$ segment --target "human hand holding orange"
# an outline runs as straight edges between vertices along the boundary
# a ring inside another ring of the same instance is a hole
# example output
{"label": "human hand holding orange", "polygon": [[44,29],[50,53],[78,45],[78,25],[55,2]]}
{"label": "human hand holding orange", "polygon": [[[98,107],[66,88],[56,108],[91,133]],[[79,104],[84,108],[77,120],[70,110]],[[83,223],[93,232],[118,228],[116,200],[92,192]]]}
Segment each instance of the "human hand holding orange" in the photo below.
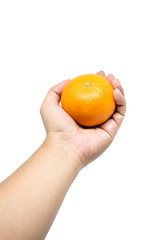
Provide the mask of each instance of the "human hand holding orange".
{"label": "human hand holding orange", "polygon": [[[0,184],[0,233],[1,239],[44,239],[47,234],[69,188],[81,169],[96,158],[106,150],[114,138],[123,120],[126,109],[126,104],[123,89],[118,80],[111,75],[108,75],[107,78],[113,86],[112,91],[116,104],[116,110],[108,120],[102,124],[91,128],[85,128],[77,124],[60,106],[61,94],[64,87],[70,80],[63,81],[52,88],[48,92],[41,107],[41,113],[47,134],[46,138],[42,144],[28,160],[23,164],[12,174]],[[96,73],[99,75],[105,76],[103,71]]]}
{"label": "human hand holding orange", "polygon": [[[106,77],[112,85],[114,89],[113,93],[116,104],[116,110],[113,114],[111,118],[104,123],[98,126],[91,128],[85,128],[79,125],[61,108],[59,104],[61,99],[61,94],[64,87],[70,80],[65,80],[61,82],[49,90],[47,94],[41,107],[41,114],[44,125],[46,129],[47,135],[47,141],[50,144],[54,143],[58,140],[58,144],[62,146],[62,152],[64,148],[64,145],[67,151],[72,153],[78,157],[78,161],[73,164],[78,164],[78,167],[81,169],[100,155],[108,148],[115,136],[124,118],[126,110],[126,103],[124,95],[124,91],[118,79],[115,79],[111,74]],[[101,71],[96,74],[105,77],[105,72]]]}

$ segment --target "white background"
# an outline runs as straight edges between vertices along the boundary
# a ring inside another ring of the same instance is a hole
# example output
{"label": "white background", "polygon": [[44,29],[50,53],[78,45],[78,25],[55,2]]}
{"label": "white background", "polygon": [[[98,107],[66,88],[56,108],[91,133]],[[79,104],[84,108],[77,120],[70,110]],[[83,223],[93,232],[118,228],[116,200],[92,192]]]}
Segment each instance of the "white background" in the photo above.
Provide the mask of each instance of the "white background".
{"label": "white background", "polygon": [[0,152],[0,182],[4,179],[29,158],[32,153],[39,147],[45,137],[45,132],[40,118],[39,109],[47,90],[60,81],[83,74],[96,72],[103,69],[107,74],[111,73],[120,80],[125,90],[127,102],[127,112],[125,120],[118,134],[109,149],[97,160],[81,172],[71,187],[52,227],[46,238],[48,240],[54,239],[85,240],[117,240],[121,239],[125,240],[160,239],[160,157],[159,150],[160,116],[159,112],[160,52],[160,23],[159,1],[125,0],[118,1],[92,0],[43,1],[39,0],[16,1],[0,0],[0,7]]}

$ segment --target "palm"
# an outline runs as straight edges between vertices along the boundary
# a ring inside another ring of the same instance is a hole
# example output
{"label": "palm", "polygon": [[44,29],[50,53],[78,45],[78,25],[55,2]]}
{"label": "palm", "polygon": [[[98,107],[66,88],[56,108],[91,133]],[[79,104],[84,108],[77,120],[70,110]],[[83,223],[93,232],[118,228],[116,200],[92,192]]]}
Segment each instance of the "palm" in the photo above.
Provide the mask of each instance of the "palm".
{"label": "palm", "polygon": [[79,151],[83,153],[88,160],[89,161],[93,160],[93,158],[95,158],[106,149],[106,141],[108,146],[109,146],[112,140],[112,137],[103,129],[99,127],[89,128],[85,128],[78,125],[62,108],[58,108],[57,110],[58,122],[57,127],[57,131],[62,131],[67,135],[67,139],[73,144],[74,144]]}
{"label": "palm", "polygon": [[[94,159],[100,155],[111,143],[123,119],[123,116],[125,112],[125,100],[123,96],[123,90],[119,82],[112,77],[112,81],[110,80],[114,88],[119,88],[122,93],[114,91],[114,95],[117,105],[117,110],[109,120],[102,124],[96,127],[92,128],[84,128],[78,125],[59,105],[60,97],[61,92],[63,88],[69,80],[64,81],[59,84],[55,87],[49,91],[49,95],[47,95],[48,103],[45,107],[45,113],[42,114],[42,118],[46,127],[47,132],[57,132],[65,134],[67,138],[67,140],[79,150],[81,154],[83,154],[87,160],[84,164],[87,164]],[[99,72],[98,74],[105,76],[103,72]],[[54,93],[54,98],[52,97]]]}

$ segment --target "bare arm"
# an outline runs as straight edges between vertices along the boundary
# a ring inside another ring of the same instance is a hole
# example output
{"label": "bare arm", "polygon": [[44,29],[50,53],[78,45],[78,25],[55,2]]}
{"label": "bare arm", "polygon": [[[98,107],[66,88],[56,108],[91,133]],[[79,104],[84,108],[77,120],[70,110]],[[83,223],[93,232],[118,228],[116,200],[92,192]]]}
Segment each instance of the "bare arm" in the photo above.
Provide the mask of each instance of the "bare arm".
{"label": "bare arm", "polygon": [[0,233],[1,239],[29,240],[44,239],[54,219],[67,191],[77,174],[80,168],[76,164],[77,156],[68,151],[66,153],[63,148],[63,144],[55,137],[53,145],[49,143],[47,138],[44,142],[28,161],[24,163],[21,167],[8,178],[0,184]]}
{"label": "bare arm", "polygon": [[[0,184],[0,233],[1,239],[24,240],[36,240],[44,239],[59,209],[67,191],[75,178],[81,169],[96,158],[110,145],[120,126],[123,120],[126,108],[123,90],[118,80],[114,79],[112,75],[106,76],[115,88],[114,95],[117,105],[117,110],[107,122],[99,126],[92,129],[84,129],[77,125],[70,117],[59,105],[61,92],[64,86],[69,80],[64,81],[50,89],[41,107],[41,114],[46,129],[47,135],[45,140],[36,152],[32,155],[30,159],[26,162],[10,176]],[[104,75],[103,71],[97,74]]]}

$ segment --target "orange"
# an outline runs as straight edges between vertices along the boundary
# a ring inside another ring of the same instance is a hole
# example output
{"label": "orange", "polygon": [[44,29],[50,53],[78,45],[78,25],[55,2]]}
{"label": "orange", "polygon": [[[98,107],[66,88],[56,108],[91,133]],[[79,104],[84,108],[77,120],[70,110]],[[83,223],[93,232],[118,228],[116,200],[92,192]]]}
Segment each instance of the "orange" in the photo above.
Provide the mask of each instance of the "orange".
{"label": "orange", "polygon": [[70,81],[64,88],[62,92],[61,99],[61,104],[63,109],[80,125],[90,127],[98,125],[104,122],[109,118],[110,118],[113,113],[115,109],[116,105],[113,95],[113,87],[109,81],[104,77],[100,75],[94,74],[86,74],[75,78]]}

